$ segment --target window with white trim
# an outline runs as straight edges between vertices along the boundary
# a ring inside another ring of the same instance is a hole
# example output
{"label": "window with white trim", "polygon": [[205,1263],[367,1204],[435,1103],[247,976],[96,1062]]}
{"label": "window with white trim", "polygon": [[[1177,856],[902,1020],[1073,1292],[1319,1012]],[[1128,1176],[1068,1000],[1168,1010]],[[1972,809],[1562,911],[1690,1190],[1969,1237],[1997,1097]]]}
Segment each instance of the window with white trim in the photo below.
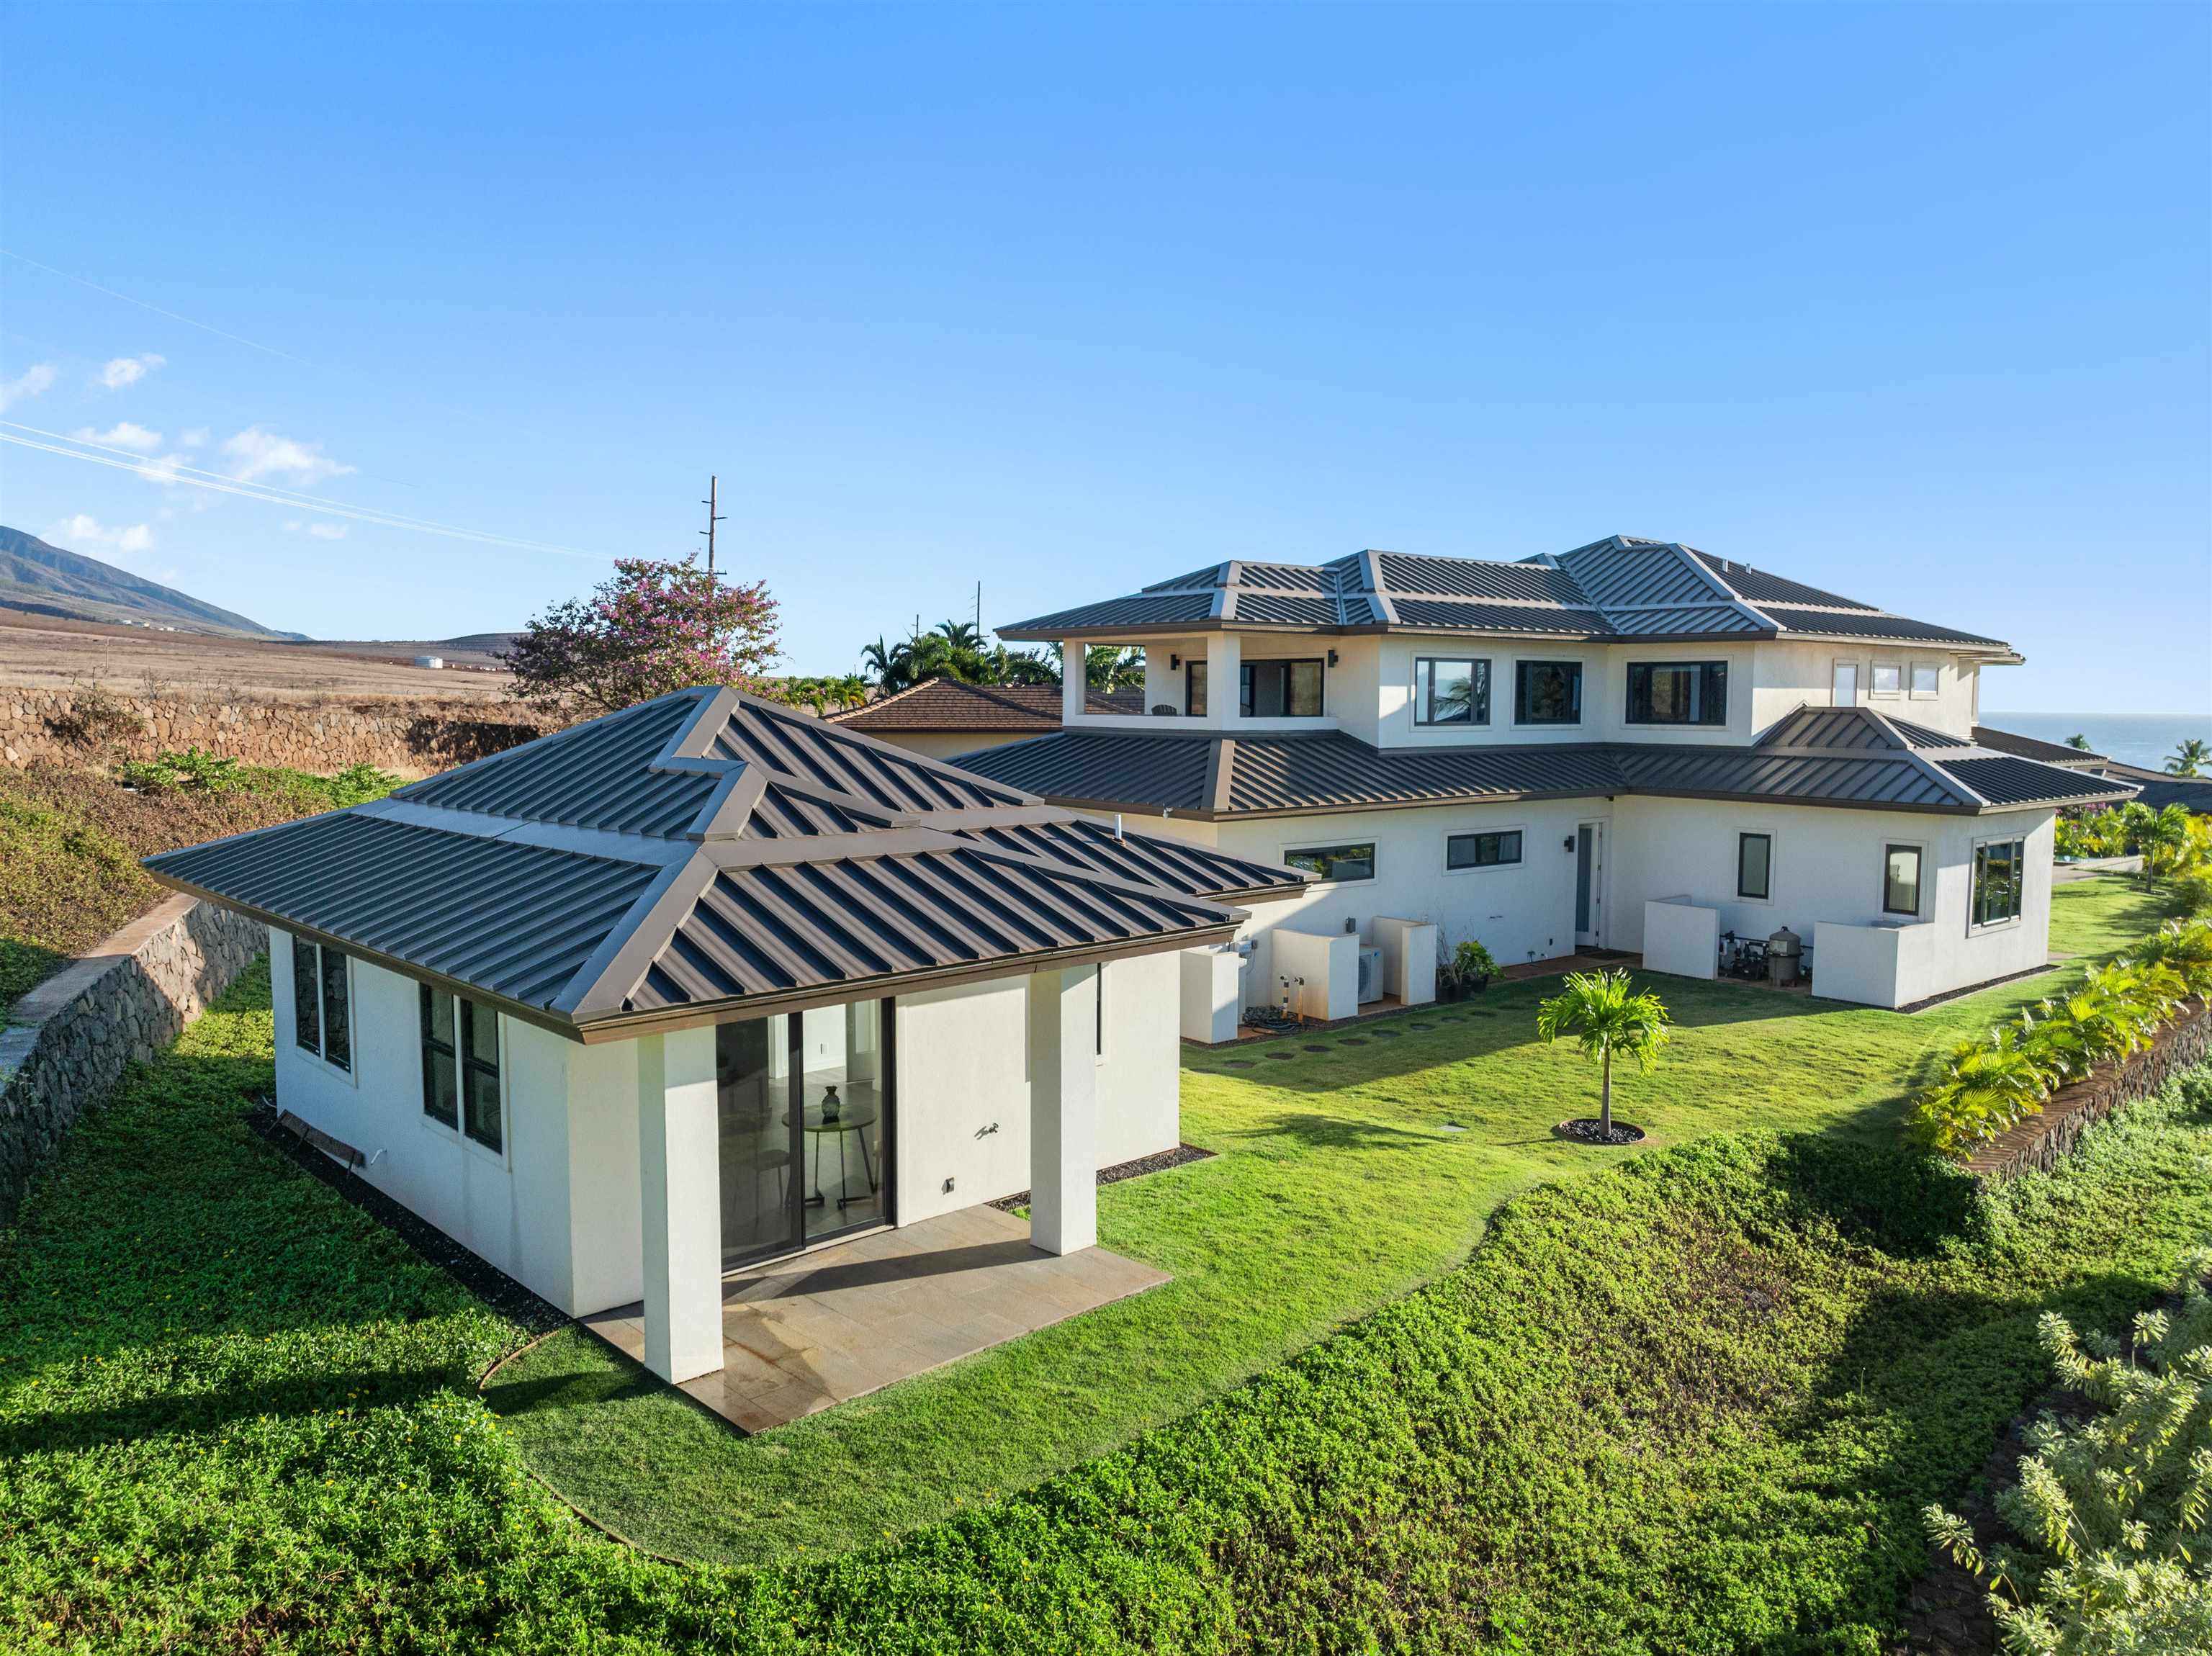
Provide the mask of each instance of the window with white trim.
{"label": "window with white trim", "polygon": [[1858,698],[1858,668],[1856,661],[1838,660],[1834,663],[1832,686],[1832,706],[1847,707],[1857,705]]}
{"label": "window with white trim", "polygon": [[471,1138],[496,1154],[503,1150],[503,1101],[500,1063],[498,1016],[495,1009],[424,984],[420,989],[424,1114],[448,1127],[458,1126]]}
{"label": "window with white trim", "polygon": [[1910,694],[1914,700],[1932,700],[1939,697],[1941,666],[1934,663],[1915,663],[1911,667]]}
{"label": "window with white trim", "polygon": [[1516,864],[1522,860],[1522,834],[1521,830],[1500,830],[1449,835],[1447,843],[1447,869],[1455,870]]}
{"label": "window with white trim", "polygon": [[350,1022],[348,957],[340,950],[293,934],[290,940],[296,1046],[341,1071],[350,1071]]}
{"label": "window with white trim", "polygon": [[1901,664],[1876,662],[1872,666],[1871,693],[1875,696],[1894,697],[1901,694],[1903,684],[1903,670]]}
{"label": "window with white trim", "polygon": [[2014,840],[1981,843],[1975,847],[1970,913],[1973,926],[2004,925],[2020,918],[2023,909],[2025,875],[2024,840]]}
{"label": "window with white trim", "polygon": [[1486,725],[1490,722],[1491,661],[1482,658],[1418,658],[1414,664],[1414,722],[1420,725]]}
{"label": "window with white trim", "polygon": [[1883,913],[1914,916],[1918,914],[1923,853],[1920,846],[1892,844],[1886,846],[1883,897]]}
{"label": "window with white trim", "polygon": [[1376,877],[1376,846],[1374,841],[1285,851],[1282,860],[1289,866],[1326,881],[1359,881]]}
{"label": "window with white trim", "polygon": [[1739,834],[1737,882],[1737,896],[1762,901],[1771,900],[1772,837],[1770,834],[1745,832]]}

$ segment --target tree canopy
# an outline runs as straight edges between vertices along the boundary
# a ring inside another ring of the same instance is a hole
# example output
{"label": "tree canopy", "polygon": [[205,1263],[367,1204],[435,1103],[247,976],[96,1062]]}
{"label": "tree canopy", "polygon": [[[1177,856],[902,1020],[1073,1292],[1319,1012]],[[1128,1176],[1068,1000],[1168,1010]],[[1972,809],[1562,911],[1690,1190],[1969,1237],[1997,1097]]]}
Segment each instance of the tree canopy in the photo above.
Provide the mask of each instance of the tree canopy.
{"label": "tree canopy", "polygon": [[514,676],[509,695],[543,707],[606,713],[699,684],[726,685],[760,694],[775,694],[764,676],[781,655],[777,603],[763,582],[732,584],[720,580],[688,557],[679,561],[617,559],[614,575],[586,597],[556,604],[533,619],[503,658]]}

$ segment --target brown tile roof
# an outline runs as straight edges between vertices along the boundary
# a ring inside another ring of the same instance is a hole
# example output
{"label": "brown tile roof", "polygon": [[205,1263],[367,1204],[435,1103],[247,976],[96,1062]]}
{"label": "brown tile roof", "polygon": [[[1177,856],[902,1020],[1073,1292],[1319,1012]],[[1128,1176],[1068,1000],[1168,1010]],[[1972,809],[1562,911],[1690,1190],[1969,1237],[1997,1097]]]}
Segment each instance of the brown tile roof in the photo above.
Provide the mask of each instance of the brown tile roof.
{"label": "brown tile roof", "polygon": [[[879,701],[830,715],[826,722],[876,735],[900,732],[1010,732],[1041,734],[1060,728],[1061,687],[1055,685],[975,685],[945,678],[933,678]],[[1142,713],[1142,691],[1132,689],[1109,693],[1087,692],[1089,711],[1099,713]]]}

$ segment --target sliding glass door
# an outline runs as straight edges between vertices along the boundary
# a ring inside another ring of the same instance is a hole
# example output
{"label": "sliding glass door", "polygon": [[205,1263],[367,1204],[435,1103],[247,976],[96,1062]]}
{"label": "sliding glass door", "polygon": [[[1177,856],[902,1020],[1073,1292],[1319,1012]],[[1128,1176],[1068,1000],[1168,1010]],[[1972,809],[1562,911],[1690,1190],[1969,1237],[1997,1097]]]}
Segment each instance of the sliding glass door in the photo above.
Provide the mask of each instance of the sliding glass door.
{"label": "sliding glass door", "polygon": [[893,1152],[895,1004],[888,998],[719,1026],[716,1034],[724,1261],[726,1270],[791,1252],[830,1237],[892,1222],[890,1161]]}

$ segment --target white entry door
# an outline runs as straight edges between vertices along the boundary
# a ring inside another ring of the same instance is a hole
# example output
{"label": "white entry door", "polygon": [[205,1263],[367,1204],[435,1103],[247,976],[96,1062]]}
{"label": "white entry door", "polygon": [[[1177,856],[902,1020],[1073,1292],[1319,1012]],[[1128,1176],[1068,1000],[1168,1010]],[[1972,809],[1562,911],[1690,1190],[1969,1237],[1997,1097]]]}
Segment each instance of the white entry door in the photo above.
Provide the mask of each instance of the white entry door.
{"label": "white entry door", "polygon": [[1583,822],[1577,827],[1575,913],[1576,940],[1578,946],[1602,946],[1603,917],[1604,823]]}

